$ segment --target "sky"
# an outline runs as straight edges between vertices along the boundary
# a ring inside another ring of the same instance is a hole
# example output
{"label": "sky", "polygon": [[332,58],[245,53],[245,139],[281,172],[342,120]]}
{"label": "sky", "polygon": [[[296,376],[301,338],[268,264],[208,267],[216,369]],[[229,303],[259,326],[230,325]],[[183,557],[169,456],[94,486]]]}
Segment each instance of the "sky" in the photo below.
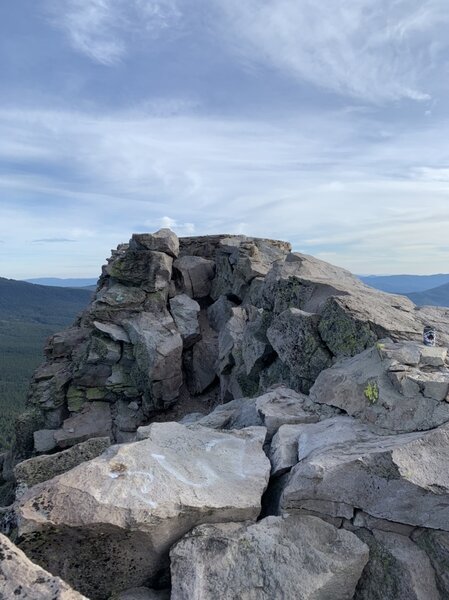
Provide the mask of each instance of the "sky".
{"label": "sky", "polygon": [[181,236],[227,233],[289,240],[295,250],[308,253],[360,274],[449,273],[449,16],[445,0],[157,0],[19,0],[0,3],[0,277],[96,277],[111,250],[134,234],[169,227]]}

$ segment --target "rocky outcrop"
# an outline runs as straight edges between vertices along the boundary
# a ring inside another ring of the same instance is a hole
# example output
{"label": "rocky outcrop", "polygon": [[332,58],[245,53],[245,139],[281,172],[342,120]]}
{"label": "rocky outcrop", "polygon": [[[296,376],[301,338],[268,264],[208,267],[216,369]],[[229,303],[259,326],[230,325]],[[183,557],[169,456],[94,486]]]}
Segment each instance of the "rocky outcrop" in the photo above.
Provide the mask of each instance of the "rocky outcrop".
{"label": "rocky outcrop", "polygon": [[29,560],[26,555],[5,536],[0,533],[0,598],[7,600],[51,600],[87,600],[89,599],[75,591],[58,577],[55,577]]}
{"label": "rocky outcrop", "polygon": [[249,527],[236,523],[221,525],[203,525],[195,529],[171,550],[172,600],[190,600],[196,598],[203,600],[233,600],[237,598],[268,600],[279,598],[303,600],[315,599],[320,600],[343,600],[352,598],[357,583],[368,558],[368,547],[350,532],[339,530],[317,518],[304,516],[300,517],[269,517]]}
{"label": "rocky outcrop", "polygon": [[166,564],[170,547],[192,528],[199,523],[255,520],[259,514],[261,497],[267,485],[269,473],[269,462],[262,449],[266,433],[265,428],[260,427],[225,433],[198,426],[187,427],[174,423],[153,423],[144,441],[111,447],[104,454],[26,492],[18,508],[20,547],[37,563],[62,577],[77,589],[93,599],[103,599],[109,594],[146,583],[156,575]]}
{"label": "rocky outcrop", "polygon": [[[371,290],[348,272],[303,254],[291,252],[290,245],[284,242],[240,236],[214,236],[178,239],[170,230],[162,230],[153,234],[134,234],[129,243],[119,245],[103,268],[94,300],[72,328],[52,337],[46,349],[47,362],[37,370],[31,384],[27,410],[18,422],[16,454],[18,458],[65,448],[89,438],[110,435],[113,441],[130,441],[139,426],[149,423],[160,413],[169,410],[184,397],[183,388],[192,398],[218,389],[222,401],[255,396],[274,385],[283,384],[299,392],[308,392],[320,375],[338,358],[356,355],[387,335],[394,341],[420,339],[424,323],[438,324],[440,341],[449,343],[449,312],[436,309],[416,309],[408,299]],[[445,381],[438,365],[426,365],[435,370],[433,380],[416,383],[425,399],[426,416],[433,405],[436,410],[421,426],[427,428],[445,422],[446,416],[440,401]],[[395,370],[397,394],[414,378],[412,371],[404,375]]]}
{"label": "rocky outcrop", "polygon": [[46,348],[46,362],[35,372],[25,412],[17,420],[15,454],[4,457],[3,478],[10,488],[18,482],[15,504],[0,511],[0,528],[19,536],[18,543],[31,559],[94,600],[165,597],[169,592],[169,551],[172,557],[172,598],[305,598],[309,599],[448,598],[449,481],[446,476],[449,453],[449,365],[446,348],[420,345],[424,324],[437,327],[440,344],[449,345],[449,310],[416,307],[407,299],[369,289],[348,272],[290,249],[290,244],[271,240],[223,235],[180,239],[165,229],[155,234],[137,234],[113,251],[99,280],[95,298],[73,327],[52,337]]}

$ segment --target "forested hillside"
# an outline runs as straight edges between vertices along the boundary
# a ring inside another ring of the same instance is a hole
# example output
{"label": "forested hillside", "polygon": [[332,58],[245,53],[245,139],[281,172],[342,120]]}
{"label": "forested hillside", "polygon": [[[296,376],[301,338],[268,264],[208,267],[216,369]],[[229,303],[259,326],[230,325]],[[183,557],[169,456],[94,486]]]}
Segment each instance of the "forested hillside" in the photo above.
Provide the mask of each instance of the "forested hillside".
{"label": "forested hillside", "polygon": [[43,358],[43,349],[46,339],[55,332],[66,327],[72,323],[76,316],[87,304],[92,293],[87,290],[63,289],[36,285],[8,279],[0,278],[0,448],[9,446],[12,440],[14,418],[24,407],[29,380],[34,370]]}
{"label": "forested hillside", "polygon": [[449,284],[445,284],[432,289],[427,290],[422,292],[410,293],[406,295],[419,306],[429,305],[436,306],[449,306]]}

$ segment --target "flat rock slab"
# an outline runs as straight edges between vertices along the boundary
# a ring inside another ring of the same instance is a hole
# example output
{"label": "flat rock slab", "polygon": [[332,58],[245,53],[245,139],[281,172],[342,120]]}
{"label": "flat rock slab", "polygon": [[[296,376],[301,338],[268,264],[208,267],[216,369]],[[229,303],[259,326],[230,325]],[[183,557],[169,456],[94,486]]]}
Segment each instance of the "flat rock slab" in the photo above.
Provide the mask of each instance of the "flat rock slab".
{"label": "flat rock slab", "polygon": [[298,393],[293,390],[284,387],[280,387],[261,396],[256,399],[256,408],[260,415],[263,423],[267,428],[267,436],[270,440],[282,424],[313,423],[319,421],[319,416],[303,409],[307,402],[307,398],[304,394]]}
{"label": "flat rock slab", "polygon": [[341,409],[363,422],[382,428],[387,432],[411,432],[431,429],[449,421],[449,403],[442,401],[448,395],[449,383],[449,370],[445,367],[420,366],[425,347],[417,344],[389,342],[367,350],[356,356],[339,362],[332,367],[321,372],[310,392],[311,399],[315,402],[333,406]]}
{"label": "flat rock slab", "polygon": [[336,425],[320,432],[315,428],[324,426],[325,420],[317,425],[309,425],[311,439],[316,449],[309,448],[302,459],[300,450],[298,454],[300,461],[291,471],[288,483],[282,495],[281,502],[283,509],[289,511],[297,509],[312,510],[333,516],[351,518],[356,507],[374,517],[406,524],[449,531],[449,477],[447,466],[449,459],[449,427],[446,425],[432,431],[423,433],[413,433],[391,436],[369,436],[362,441],[357,430],[349,441],[336,443],[340,435],[334,435],[332,430]]}
{"label": "flat rock slab", "polygon": [[99,600],[119,591],[147,583],[167,562],[169,548],[193,527],[201,523],[255,520],[260,512],[262,495],[268,483],[270,464],[262,449],[266,431],[262,426],[226,433],[195,425],[188,427],[175,423],[153,423],[146,439],[140,442],[111,447],[99,457],[83,464],[60,476],[32,488],[24,496],[18,510],[21,546],[34,560],[62,577],[94,600]]}
{"label": "flat rock slab", "polygon": [[0,534],[0,599],[6,600],[88,600],[89,599],[75,591],[60,578],[54,576],[29,560],[29,558],[4,535]]}
{"label": "flat rock slab", "polygon": [[93,401],[86,404],[80,413],[75,414],[64,421],[62,428],[54,431],[54,438],[58,446],[63,449],[85,441],[91,438],[102,437],[109,437],[111,434],[112,421],[111,412],[111,408],[108,402]]}
{"label": "flat rock slab", "polygon": [[308,516],[292,516],[288,517],[268,517],[254,525],[247,526],[234,523],[225,524],[203,525],[193,530],[171,550],[172,600],[233,600],[240,598],[250,600],[331,600],[349,600],[353,595],[357,582],[368,559],[368,547],[350,532],[338,529],[317,518]]}

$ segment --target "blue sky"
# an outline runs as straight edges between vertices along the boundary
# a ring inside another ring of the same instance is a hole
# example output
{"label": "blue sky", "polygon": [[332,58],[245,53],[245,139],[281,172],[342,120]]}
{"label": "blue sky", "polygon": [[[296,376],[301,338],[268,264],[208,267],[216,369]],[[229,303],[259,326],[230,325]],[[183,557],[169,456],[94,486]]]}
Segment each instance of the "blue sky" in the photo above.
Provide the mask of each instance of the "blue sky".
{"label": "blue sky", "polygon": [[181,236],[222,232],[287,239],[298,249],[360,273],[422,273],[449,272],[449,13],[445,0],[212,0],[16,0],[0,4],[0,275],[13,278],[97,276],[110,249],[139,231],[152,231],[168,225]]}

